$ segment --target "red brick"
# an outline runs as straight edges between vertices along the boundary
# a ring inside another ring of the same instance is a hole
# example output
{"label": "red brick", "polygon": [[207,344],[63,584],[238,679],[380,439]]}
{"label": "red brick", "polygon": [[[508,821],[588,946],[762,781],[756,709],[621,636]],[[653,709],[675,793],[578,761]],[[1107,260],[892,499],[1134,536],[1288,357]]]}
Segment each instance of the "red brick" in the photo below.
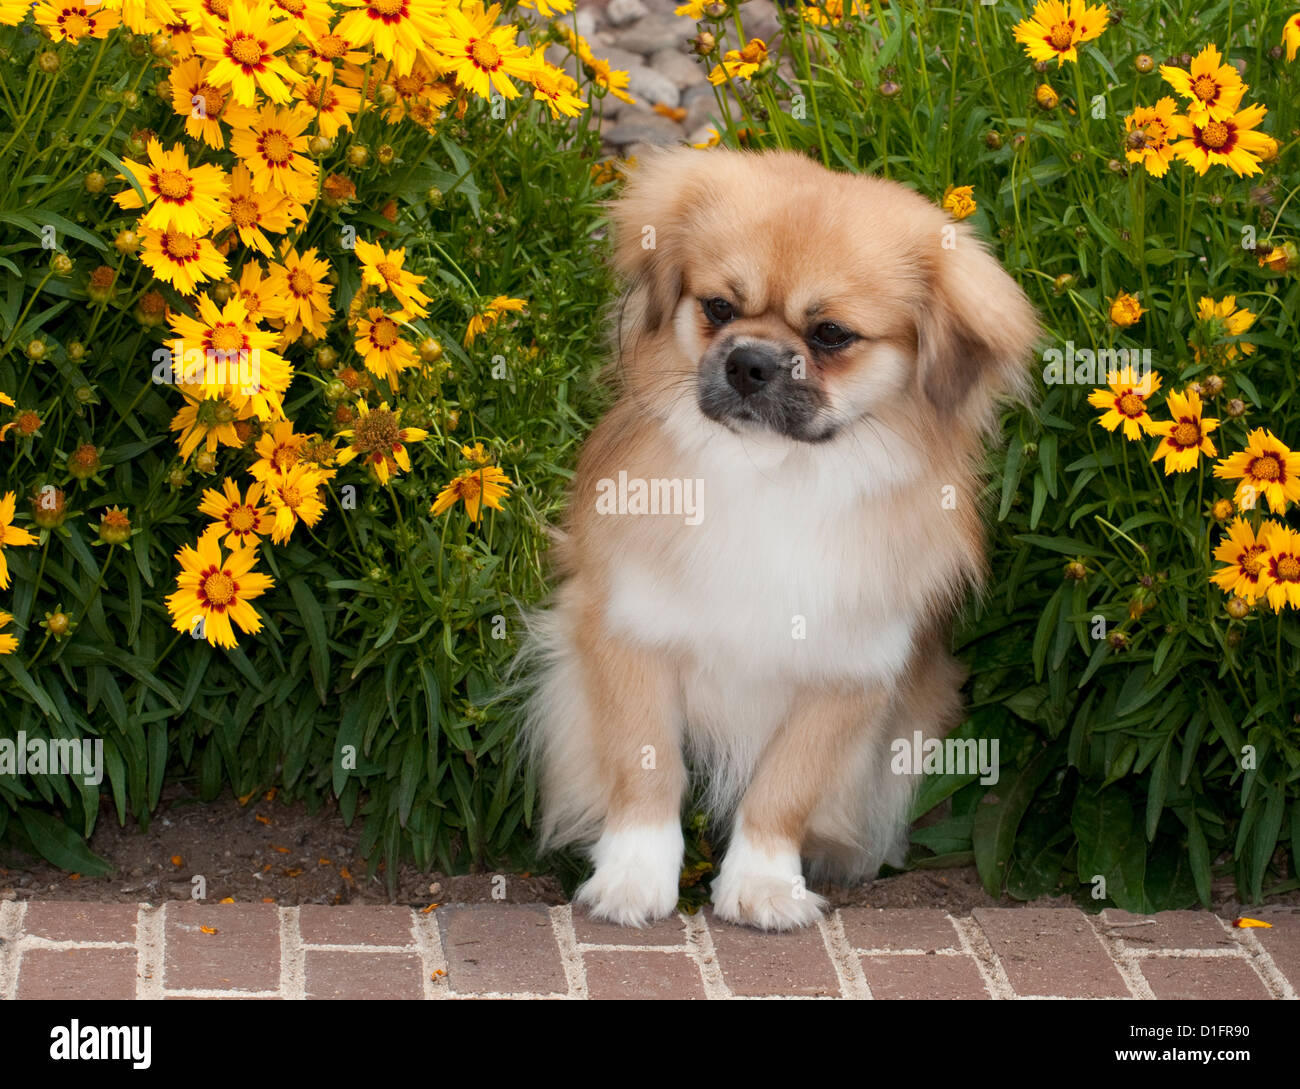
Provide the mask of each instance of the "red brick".
{"label": "red brick", "polygon": [[602,920],[598,920],[575,908],[573,915],[573,921],[577,942],[609,945],[680,946],[685,945],[685,925],[681,917],[675,914],[670,918],[659,920],[645,928],[625,927]]}
{"label": "red brick", "polygon": [[1257,909],[1251,912],[1250,917],[1273,923],[1272,928],[1253,928],[1248,932],[1257,937],[1278,968],[1296,990],[1300,993],[1300,911],[1266,911]]}
{"label": "red brick", "polygon": [[137,906],[130,904],[104,903],[83,903],[68,901],[29,902],[22,927],[27,934],[60,941],[93,942],[121,942],[134,943],[136,939]]}
{"label": "red brick", "polygon": [[920,955],[869,956],[861,958],[864,974],[873,996],[878,999],[986,999],[990,998],[973,958],[967,955],[937,955]]}
{"label": "red brick", "polygon": [[1172,957],[1153,956],[1141,958],[1140,968],[1157,999],[1207,999],[1222,1000],[1245,999],[1267,999],[1272,997],[1255,971],[1244,959],[1217,957]]}
{"label": "red brick", "polygon": [[622,951],[618,952],[589,952],[584,955],[589,996],[593,999],[702,999],[706,997],[699,971],[694,961],[684,953]]}
{"label": "red brick", "polygon": [[423,998],[423,971],[420,958],[412,954],[389,952],[351,952],[308,949],[305,953],[305,991],[307,999],[342,999],[365,1000],[418,999]]}
{"label": "red brick", "polygon": [[458,993],[478,994],[487,993],[567,993],[567,982],[547,909],[539,905],[494,904],[443,907],[436,912],[447,960],[450,988]]}
{"label": "red brick", "polygon": [[382,905],[357,905],[337,906],[305,905],[300,908],[299,927],[302,942],[309,944],[413,946],[411,908]]}
{"label": "red brick", "polygon": [[138,960],[135,949],[85,948],[68,950],[29,949],[22,955],[16,998],[21,999],[96,1000],[126,1000],[135,998]]}
{"label": "red brick", "polygon": [[1081,998],[1128,997],[1129,993],[1117,968],[1083,913],[1074,909],[999,909],[977,908],[971,913],[987,936],[994,951],[1001,961],[1013,989],[1021,996],[1050,995]]}
{"label": "red brick", "polygon": [[725,981],[734,994],[746,996],[788,995],[793,996],[819,995],[839,996],[838,980],[825,948],[820,931],[815,925],[781,933],[765,933],[719,921],[710,911],[708,921],[718,959]]}
{"label": "red brick", "polygon": [[892,910],[850,907],[841,910],[845,933],[851,948],[867,950],[884,949],[890,950],[919,949],[927,952],[935,950],[961,949],[956,929],[944,910],[936,909],[900,909]]}
{"label": "red brick", "polygon": [[1234,941],[1213,913],[1201,911],[1169,911],[1148,915],[1140,915],[1114,909],[1107,909],[1101,913],[1099,930],[1111,937],[1120,939],[1136,948],[1167,949],[1198,949],[1233,948]]}
{"label": "red brick", "polygon": [[[278,910],[275,905],[247,904],[206,904],[191,902],[174,902],[166,905],[164,986],[168,989],[273,990],[279,987],[281,957]],[[202,933],[201,927],[216,929],[212,934]]]}

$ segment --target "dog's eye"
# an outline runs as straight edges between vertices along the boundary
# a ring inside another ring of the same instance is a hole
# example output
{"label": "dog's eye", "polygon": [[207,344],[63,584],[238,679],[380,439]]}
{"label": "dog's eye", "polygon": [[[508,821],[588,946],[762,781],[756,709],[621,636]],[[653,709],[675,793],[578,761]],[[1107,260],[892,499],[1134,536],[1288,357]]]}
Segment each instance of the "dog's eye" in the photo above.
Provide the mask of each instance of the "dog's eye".
{"label": "dog's eye", "polygon": [[843,347],[856,337],[854,333],[833,322],[823,322],[814,328],[809,338],[811,343],[820,348],[831,349]]}
{"label": "dog's eye", "polygon": [[704,310],[709,319],[716,324],[724,324],[732,320],[735,316],[732,304],[724,298],[714,297],[703,301]]}

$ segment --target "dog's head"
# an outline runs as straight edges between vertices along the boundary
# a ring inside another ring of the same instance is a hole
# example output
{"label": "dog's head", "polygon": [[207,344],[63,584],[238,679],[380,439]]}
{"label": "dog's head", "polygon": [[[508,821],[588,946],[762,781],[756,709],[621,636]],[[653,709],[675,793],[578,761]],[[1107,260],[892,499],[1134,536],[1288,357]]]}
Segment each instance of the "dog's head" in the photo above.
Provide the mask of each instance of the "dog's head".
{"label": "dog's head", "polygon": [[619,349],[628,383],[649,408],[667,414],[689,397],[703,417],[735,433],[765,431],[801,443],[823,443],[860,420],[921,413],[938,428],[986,427],[998,397],[1021,392],[1027,355],[1037,335],[1036,317],[1023,293],[967,227],[915,193],[891,181],[832,172],[797,154],[678,150],[660,153],[640,163],[613,209],[617,266],[627,281]]}

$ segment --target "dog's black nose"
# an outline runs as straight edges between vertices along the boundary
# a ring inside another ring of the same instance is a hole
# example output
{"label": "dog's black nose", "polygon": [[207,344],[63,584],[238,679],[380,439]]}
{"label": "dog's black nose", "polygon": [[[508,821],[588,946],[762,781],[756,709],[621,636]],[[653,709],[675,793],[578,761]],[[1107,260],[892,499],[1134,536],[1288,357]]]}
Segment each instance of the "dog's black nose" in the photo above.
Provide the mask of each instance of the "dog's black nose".
{"label": "dog's black nose", "polygon": [[726,358],[725,371],[728,382],[742,397],[746,397],[759,390],[775,376],[779,368],[779,360],[770,353],[757,348],[742,346],[734,349]]}

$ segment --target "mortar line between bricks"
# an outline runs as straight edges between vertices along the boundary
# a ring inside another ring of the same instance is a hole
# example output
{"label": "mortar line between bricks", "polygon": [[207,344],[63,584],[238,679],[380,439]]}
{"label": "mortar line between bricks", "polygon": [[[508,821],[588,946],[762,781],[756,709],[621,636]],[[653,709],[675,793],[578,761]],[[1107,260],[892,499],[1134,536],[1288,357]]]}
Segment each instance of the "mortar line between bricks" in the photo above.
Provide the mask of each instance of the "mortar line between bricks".
{"label": "mortar line between bricks", "polygon": [[156,907],[146,904],[137,905],[137,977],[136,998],[143,1000],[160,1000],[164,994],[165,952],[165,919],[166,903]]}
{"label": "mortar line between bricks", "polygon": [[27,907],[27,902],[6,901],[0,903],[0,965],[0,998],[16,999],[22,943],[23,925]]}
{"label": "mortar line between bricks", "polygon": [[576,949],[583,954],[591,952],[653,952],[681,954],[690,952],[690,947],[684,944],[673,945],[604,944],[600,943],[576,942]]}
{"label": "mortar line between bricks", "polygon": [[78,949],[137,949],[136,942],[125,941],[58,939],[51,939],[36,935],[24,933],[19,940],[23,949],[37,949],[57,951],[64,951]]}
{"label": "mortar line between bricks", "polygon": [[438,923],[433,915],[412,911],[411,933],[419,952],[423,973],[423,997],[428,1000],[451,998],[449,975]]}
{"label": "mortar line between bricks", "polygon": [[[1230,935],[1245,949],[1249,950],[1248,960],[1266,987],[1275,997],[1286,1000],[1298,1000],[1297,991],[1277,965],[1268,951],[1259,940],[1258,936],[1251,929],[1239,930],[1232,929]],[[1228,924],[1221,920],[1221,924],[1227,928]]]}
{"label": "mortar line between bricks", "polygon": [[961,957],[969,955],[966,951],[960,948],[929,949],[919,948],[894,949],[880,948],[854,948],[850,951],[857,956],[894,957],[913,957],[918,956]]}
{"label": "mortar line between bricks", "polygon": [[689,954],[700,972],[706,1000],[724,1000],[734,997],[725,981],[705,915],[702,911],[692,915],[680,916],[685,924]]}
{"label": "mortar line between bricks", "polygon": [[304,952],[324,951],[329,952],[362,953],[391,953],[410,954],[418,952],[418,945],[414,943],[405,945],[374,945],[366,943],[354,944],[318,943],[302,941],[299,932],[299,944]]}
{"label": "mortar line between bricks", "polygon": [[253,990],[247,991],[237,990],[183,988],[166,990],[165,998],[238,999],[277,999],[282,997],[278,990]]}
{"label": "mortar line between bricks", "polygon": [[963,950],[971,956],[991,998],[997,1000],[1014,1000],[1018,997],[1001,962],[979,924],[970,916],[958,918],[948,913],[947,917],[956,931]]}
{"label": "mortar line between bricks", "polygon": [[451,973],[447,971],[447,956],[442,947],[442,934],[438,927],[438,920],[431,915],[425,915],[418,911],[411,911],[411,937],[415,938],[416,947],[420,950],[420,962],[424,968],[424,998],[451,998]]}
{"label": "mortar line between bricks", "polygon": [[305,958],[300,929],[300,907],[294,906],[279,908],[280,930],[280,951],[279,992],[282,998],[292,1000],[302,1000],[306,999]]}
{"label": "mortar line between bricks", "polygon": [[842,999],[869,1000],[874,998],[865,976],[861,961],[851,947],[845,932],[841,915],[836,909],[827,916],[816,920],[828,956],[835,970]]}
{"label": "mortar line between bricks", "polygon": [[575,999],[589,999],[589,993],[584,960],[576,939],[576,933],[573,923],[571,906],[566,904],[550,908],[549,912],[553,933],[561,956],[570,998]]}
{"label": "mortar line between bricks", "polygon": [[1152,988],[1142,972],[1137,957],[1127,950],[1120,939],[1111,937],[1094,924],[1093,917],[1085,913],[1084,918],[1087,925],[1100,942],[1107,957],[1115,966],[1132,997],[1137,999],[1152,1000],[1156,997]]}

